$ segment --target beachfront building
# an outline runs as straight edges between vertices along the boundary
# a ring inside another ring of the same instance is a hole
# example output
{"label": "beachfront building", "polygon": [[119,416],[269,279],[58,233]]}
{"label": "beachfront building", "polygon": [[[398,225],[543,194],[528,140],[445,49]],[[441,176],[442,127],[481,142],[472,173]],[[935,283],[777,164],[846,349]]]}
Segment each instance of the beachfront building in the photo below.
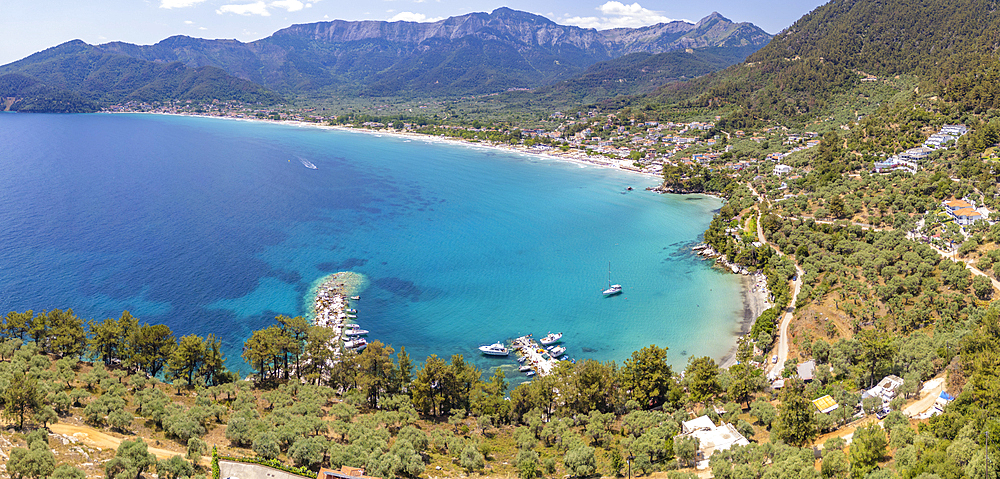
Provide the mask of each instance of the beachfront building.
{"label": "beachfront building", "polygon": [[724,423],[721,427],[717,425],[706,415],[691,420],[682,422],[682,433],[676,437],[698,438],[699,445],[696,462],[699,469],[705,469],[708,465],[708,460],[715,451],[726,450],[735,445],[747,446],[750,442],[730,423]]}

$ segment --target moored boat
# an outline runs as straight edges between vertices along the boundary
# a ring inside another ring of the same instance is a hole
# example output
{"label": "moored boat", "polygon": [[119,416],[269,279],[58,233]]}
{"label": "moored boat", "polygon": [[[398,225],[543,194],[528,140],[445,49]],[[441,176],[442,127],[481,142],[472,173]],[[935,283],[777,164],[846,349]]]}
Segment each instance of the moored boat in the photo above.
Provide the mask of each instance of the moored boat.
{"label": "moored boat", "polygon": [[362,337],[357,337],[357,338],[350,340],[344,342],[344,347],[350,349],[355,349],[359,351],[363,350],[367,345],[367,340]]}
{"label": "moored boat", "polygon": [[616,284],[612,285],[611,282],[610,261],[609,263],[608,276],[608,288],[601,293],[606,297],[616,295],[622,293],[622,287],[620,284]]}
{"label": "moored boat", "polygon": [[507,347],[501,342],[494,343],[496,344],[480,346],[479,349],[482,353],[486,355],[497,356],[509,356],[509,351]]}
{"label": "moored boat", "polygon": [[366,335],[370,332],[368,330],[357,328],[353,328],[351,329],[346,329],[343,334],[346,336],[361,336]]}
{"label": "moored boat", "polygon": [[565,347],[560,346],[553,348],[550,352],[551,356],[555,358],[559,357],[565,353],[566,349]]}
{"label": "moored boat", "polygon": [[557,342],[563,337],[563,333],[550,333],[539,341],[543,345],[549,345],[553,344]]}

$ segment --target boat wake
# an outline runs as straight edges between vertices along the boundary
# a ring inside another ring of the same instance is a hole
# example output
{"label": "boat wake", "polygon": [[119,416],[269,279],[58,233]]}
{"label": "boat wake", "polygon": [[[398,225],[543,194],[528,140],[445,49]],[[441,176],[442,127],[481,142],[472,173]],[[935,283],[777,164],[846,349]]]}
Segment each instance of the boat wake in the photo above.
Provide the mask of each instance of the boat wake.
{"label": "boat wake", "polygon": [[304,158],[298,157],[297,158],[303,165],[304,166],[311,169],[317,169],[317,166]]}

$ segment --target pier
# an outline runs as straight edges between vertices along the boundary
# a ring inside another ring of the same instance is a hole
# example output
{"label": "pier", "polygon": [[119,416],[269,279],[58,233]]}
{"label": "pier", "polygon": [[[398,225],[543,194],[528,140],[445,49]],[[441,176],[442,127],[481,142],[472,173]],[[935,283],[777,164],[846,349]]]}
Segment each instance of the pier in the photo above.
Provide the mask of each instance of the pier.
{"label": "pier", "polygon": [[513,341],[513,345],[525,359],[524,363],[530,366],[536,372],[538,376],[545,376],[551,373],[560,360],[552,357],[550,353],[543,348],[538,342],[533,339],[531,335],[527,335],[518,338]]}

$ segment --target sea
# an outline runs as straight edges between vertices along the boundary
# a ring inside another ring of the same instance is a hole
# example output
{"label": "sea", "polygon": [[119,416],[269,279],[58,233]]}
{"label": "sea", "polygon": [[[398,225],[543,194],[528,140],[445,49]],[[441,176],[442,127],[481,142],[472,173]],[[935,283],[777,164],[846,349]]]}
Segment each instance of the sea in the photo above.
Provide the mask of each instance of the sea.
{"label": "sea", "polygon": [[[477,347],[522,336],[562,332],[568,357],[620,362],[650,343],[669,348],[670,363],[682,368],[691,355],[720,359],[731,350],[744,313],[740,278],[715,269],[691,253],[722,201],[704,195],[662,195],[644,190],[659,183],[655,177],[575,162],[451,142],[272,123],[150,114],[2,114],[0,121],[0,311],[71,309],[84,320],[119,317],[125,309],[145,322],[167,324],[177,336],[213,334],[222,341],[229,366],[245,375],[250,369],[241,357],[242,344],[254,331],[274,324],[276,315],[308,315],[308,290],[326,275],[345,270],[365,275],[357,322],[377,339],[421,361],[432,354],[445,358],[459,353],[485,371],[498,366],[516,375],[513,358],[483,357]],[[602,297],[609,280],[624,287],[623,295]]]}

